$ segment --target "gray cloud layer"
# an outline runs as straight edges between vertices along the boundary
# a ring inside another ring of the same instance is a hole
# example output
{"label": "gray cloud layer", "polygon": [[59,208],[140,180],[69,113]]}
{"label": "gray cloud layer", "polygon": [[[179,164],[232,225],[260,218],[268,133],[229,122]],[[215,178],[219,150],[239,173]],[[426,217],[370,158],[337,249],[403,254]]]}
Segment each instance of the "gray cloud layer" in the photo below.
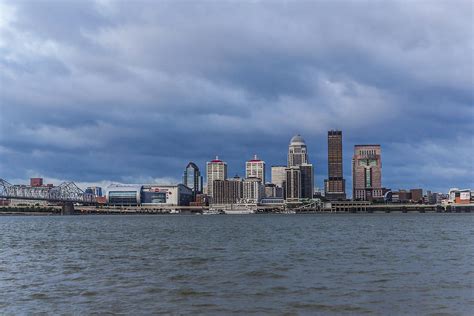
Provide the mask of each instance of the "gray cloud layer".
{"label": "gray cloud layer", "polygon": [[474,110],[473,83],[473,4],[469,1],[429,1],[417,2],[393,1],[378,3],[346,1],[292,2],[197,2],[111,1],[21,2],[7,1],[0,4],[0,174],[5,179],[23,179],[35,175],[89,182],[106,180],[130,182],[179,179],[187,162],[192,159],[204,169],[204,163],[217,153],[230,164],[230,172],[242,174],[245,160],[257,152],[269,165],[285,163],[288,141],[294,133],[301,133],[307,141],[319,187],[326,176],[326,131],[334,127],[344,131],[346,177],[350,188],[350,160],[355,143],[381,143],[383,147],[383,184],[391,188],[418,187],[445,190],[452,186],[473,187],[474,172],[472,155]]}

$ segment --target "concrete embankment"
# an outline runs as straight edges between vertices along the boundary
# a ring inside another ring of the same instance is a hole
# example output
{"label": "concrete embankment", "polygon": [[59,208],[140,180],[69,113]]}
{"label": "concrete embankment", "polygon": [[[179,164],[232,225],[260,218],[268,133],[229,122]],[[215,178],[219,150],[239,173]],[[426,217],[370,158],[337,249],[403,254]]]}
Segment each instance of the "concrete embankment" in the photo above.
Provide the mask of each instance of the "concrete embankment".
{"label": "concrete embankment", "polygon": [[33,215],[60,215],[61,213],[61,208],[54,207],[34,206],[18,206],[14,207],[8,206],[2,206],[4,207],[0,207],[0,215]]}
{"label": "concrete embankment", "polygon": [[[118,208],[98,206],[76,206],[71,210],[66,213],[62,206],[57,205],[55,206],[0,206],[0,215],[102,215],[132,215],[137,214],[147,215],[174,214],[178,213],[183,214],[194,214],[204,212],[203,208],[198,209],[186,207],[166,208],[132,207],[128,208]],[[255,214],[264,214],[268,213],[272,214],[285,213],[305,214],[318,213],[335,213],[339,214],[356,213],[429,213],[437,212],[438,213],[457,213],[474,212],[474,205],[471,204],[467,205],[450,205],[446,206],[424,205],[371,205],[352,207],[347,206],[330,209],[297,209],[292,212],[288,212],[288,210],[273,208],[258,210]]]}

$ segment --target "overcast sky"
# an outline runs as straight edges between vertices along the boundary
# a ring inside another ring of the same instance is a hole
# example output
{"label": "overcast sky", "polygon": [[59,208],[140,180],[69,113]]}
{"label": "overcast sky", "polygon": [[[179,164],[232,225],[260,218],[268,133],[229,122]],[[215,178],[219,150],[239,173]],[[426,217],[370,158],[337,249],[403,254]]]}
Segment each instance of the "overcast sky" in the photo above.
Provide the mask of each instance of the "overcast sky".
{"label": "overcast sky", "polygon": [[205,163],[217,155],[229,164],[229,176],[243,175],[246,160],[257,154],[270,166],[286,164],[289,139],[299,132],[307,142],[310,160],[315,166],[316,186],[322,187],[327,174],[327,130],[342,129],[344,138],[344,171],[347,182],[347,192],[351,192],[351,161],[354,145],[380,143],[382,147],[383,185],[392,189],[420,187],[445,192],[451,187],[474,187],[473,147],[474,135],[473,1],[321,1],[299,2],[234,1],[225,3],[215,1],[0,1],[0,177],[14,183],[27,181],[31,176],[41,176],[51,181],[73,180],[82,184],[116,182],[132,183],[179,182],[187,162],[194,160],[205,174]]}

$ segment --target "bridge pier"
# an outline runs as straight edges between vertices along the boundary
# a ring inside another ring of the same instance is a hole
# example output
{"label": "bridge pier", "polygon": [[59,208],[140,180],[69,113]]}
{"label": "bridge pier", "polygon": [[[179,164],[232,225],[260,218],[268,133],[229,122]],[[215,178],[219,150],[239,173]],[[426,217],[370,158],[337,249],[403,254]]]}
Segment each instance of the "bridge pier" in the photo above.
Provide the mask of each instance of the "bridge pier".
{"label": "bridge pier", "polygon": [[65,202],[62,206],[61,216],[62,215],[74,215],[74,204],[71,202]]}

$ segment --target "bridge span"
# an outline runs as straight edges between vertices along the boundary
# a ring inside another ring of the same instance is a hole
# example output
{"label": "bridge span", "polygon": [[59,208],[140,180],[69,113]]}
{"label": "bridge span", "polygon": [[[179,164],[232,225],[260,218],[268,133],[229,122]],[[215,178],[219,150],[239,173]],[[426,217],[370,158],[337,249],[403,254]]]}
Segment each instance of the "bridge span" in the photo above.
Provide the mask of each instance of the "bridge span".
{"label": "bridge span", "polygon": [[15,185],[11,184],[4,179],[0,179],[0,198],[7,199],[47,201],[53,203],[58,203],[62,205],[64,215],[74,213],[74,204],[77,203],[87,205],[96,205],[96,200],[94,195],[86,193],[82,190],[73,182],[62,182],[59,186],[51,187],[43,186],[39,187],[35,187],[24,185]]}

